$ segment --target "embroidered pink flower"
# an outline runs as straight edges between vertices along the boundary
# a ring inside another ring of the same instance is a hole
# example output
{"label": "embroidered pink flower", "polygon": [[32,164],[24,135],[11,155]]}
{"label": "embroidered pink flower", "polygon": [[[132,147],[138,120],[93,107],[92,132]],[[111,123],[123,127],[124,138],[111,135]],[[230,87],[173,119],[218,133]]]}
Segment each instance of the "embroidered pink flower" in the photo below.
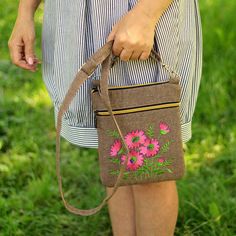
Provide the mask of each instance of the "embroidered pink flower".
{"label": "embroidered pink flower", "polygon": [[164,163],[164,159],[163,158],[159,158],[161,159],[158,159],[159,164],[160,163]]}
{"label": "embroidered pink flower", "polygon": [[141,147],[140,148],[140,153],[147,156],[148,157],[149,157],[153,156],[157,154],[160,148],[160,146],[158,140],[153,138],[151,139],[149,139],[147,138],[143,146]]}
{"label": "embroidered pink flower", "polygon": [[117,156],[118,155],[120,150],[121,150],[122,146],[122,144],[120,140],[118,139],[116,140],[115,140],[111,147],[110,152],[110,156]]}
{"label": "embroidered pink flower", "polygon": [[147,135],[145,135],[143,130],[137,130],[130,132],[125,136],[125,140],[129,148],[133,148],[138,147],[145,142],[146,136]]}
{"label": "embroidered pink flower", "polygon": [[[141,166],[143,165],[143,161],[144,159],[142,155],[138,152],[134,150],[131,150],[128,155],[127,170],[136,170]],[[121,158],[121,164],[125,164],[124,163],[126,159],[126,155],[122,155]]]}
{"label": "embroidered pink flower", "polygon": [[163,135],[164,135],[170,132],[170,128],[169,128],[168,124],[164,123],[165,122],[160,122],[159,126],[160,130],[160,134]]}

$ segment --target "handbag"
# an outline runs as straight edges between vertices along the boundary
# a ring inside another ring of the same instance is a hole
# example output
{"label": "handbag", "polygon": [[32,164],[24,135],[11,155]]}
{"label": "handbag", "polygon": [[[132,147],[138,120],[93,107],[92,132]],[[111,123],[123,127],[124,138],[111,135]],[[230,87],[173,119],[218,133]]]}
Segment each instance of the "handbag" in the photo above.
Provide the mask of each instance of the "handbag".
{"label": "handbag", "polygon": [[[78,215],[91,215],[97,213],[107,202],[114,194],[119,186],[150,183],[163,181],[180,179],[184,174],[185,170],[183,146],[182,142],[181,131],[180,113],[179,109],[180,103],[180,92],[179,77],[177,73],[170,69],[167,65],[163,63],[158,53],[153,48],[149,56],[162,65],[170,77],[168,81],[121,86],[108,86],[109,71],[114,64],[117,58],[112,55],[112,50],[113,40],[111,40],[93,54],[82,66],[70,86],[60,107],[57,118],[56,157],[56,168],[60,194],[64,204],[68,211]],[[65,200],[62,188],[62,181],[60,171],[60,137],[62,118],[63,114],[68,108],[77,91],[83,83],[94,71],[99,64],[101,64],[101,79],[92,81],[93,85],[91,92],[92,106],[95,113],[95,121],[98,134],[98,152],[99,158],[100,178],[103,185],[109,187],[114,187],[112,193],[104,198],[100,205],[95,208],[86,210],[76,208],[71,205]]]}

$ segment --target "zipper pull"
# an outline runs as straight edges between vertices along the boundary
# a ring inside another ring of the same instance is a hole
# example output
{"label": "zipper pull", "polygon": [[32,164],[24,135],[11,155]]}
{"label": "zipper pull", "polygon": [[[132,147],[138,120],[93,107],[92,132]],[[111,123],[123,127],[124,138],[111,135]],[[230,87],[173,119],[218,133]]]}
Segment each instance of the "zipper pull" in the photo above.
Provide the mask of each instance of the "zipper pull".
{"label": "zipper pull", "polygon": [[169,81],[170,84],[179,84],[180,79],[179,76],[175,75],[177,74],[171,73]]}

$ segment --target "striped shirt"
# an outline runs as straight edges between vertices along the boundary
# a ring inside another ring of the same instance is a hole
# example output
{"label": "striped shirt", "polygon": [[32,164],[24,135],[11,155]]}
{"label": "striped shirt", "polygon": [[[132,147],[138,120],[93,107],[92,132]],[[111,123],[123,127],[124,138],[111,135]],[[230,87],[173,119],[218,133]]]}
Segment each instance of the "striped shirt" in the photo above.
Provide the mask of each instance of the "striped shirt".
{"label": "striped shirt", "polygon": [[[79,69],[91,55],[106,43],[106,39],[111,31],[114,24],[136,4],[138,0],[52,0],[45,0],[42,34],[42,66],[43,80],[49,94],[54,107],[55,121],[56,127],[57,115],[59,108],[70,85]],[[180,76],[181,96],[181,104],[180,108],[182,135],[183,143],[188,141],[192,138],[191,124],[196,102],[201,78],[202,64],[202,39],[201,24],[198,4],[198,0],[174,0],[164,13],[155,27],[154,49],[159,52],[164,62],[174,68]],[[98,148],[98,136],[95,124],[95,115],[92,109],[91,97],[92,79],[99,79],[101,70],[101,65],[99,65],[93,74],[83,83],[69,107],[63,118],[62,125],[61,136],[73,144],[84,147],[93,148]],[[168,79],[168,74],[151,57],[146,60],[131,60],[126,62],[119,59],[110,71],[109,78],[109,86],[115,86],[128,85],[164,81]]]}

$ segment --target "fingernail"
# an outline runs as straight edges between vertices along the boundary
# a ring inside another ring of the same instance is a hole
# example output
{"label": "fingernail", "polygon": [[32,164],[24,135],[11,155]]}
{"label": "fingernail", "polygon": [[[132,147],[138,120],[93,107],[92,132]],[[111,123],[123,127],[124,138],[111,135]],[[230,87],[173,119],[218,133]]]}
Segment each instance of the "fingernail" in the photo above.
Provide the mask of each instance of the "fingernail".
{"label": "fingernail", "polygon": [[28,59],[28,63],[31,65],[33,65],[33,58],[29,57]]}

